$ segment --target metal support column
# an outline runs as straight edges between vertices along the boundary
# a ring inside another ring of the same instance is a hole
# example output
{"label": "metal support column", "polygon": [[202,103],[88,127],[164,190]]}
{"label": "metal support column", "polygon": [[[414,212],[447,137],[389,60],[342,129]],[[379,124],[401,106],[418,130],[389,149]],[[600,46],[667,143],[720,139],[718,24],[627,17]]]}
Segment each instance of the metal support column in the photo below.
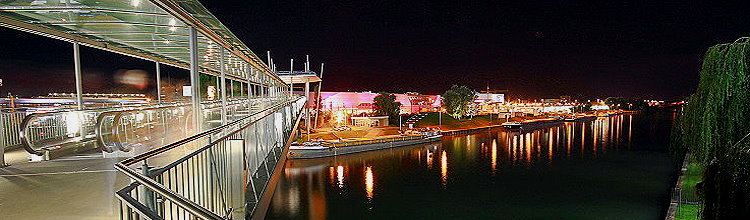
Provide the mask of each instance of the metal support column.
{"label": "metal support column", "polygon": [[307,137],[308,141],[310,137],[310,125],[311,127],[310,119],[310,115],[309,104],[310,98],[309,94],[310,90],[309,79],[306,79],[305,82],[305,97],[307,104],[306,102],[305,111],[305,123],[307,131]]}
{"label": "metal support column", "polygon": [[251,75],[248,78],[248,93],[250,98],[254,98],[255,96],[255,85],[251,84],[250,85],[251,80],[253,77],[255,73],[255,71],[251,66],[250,71]]}
{"label": "metal support column", "polygon": [[82,95],[83,91],[82,82],[82,73],[81,69],[80,52],[79,45],[76,41],[73,44],[74,67],[75,77],[76,95],[76,99],[77,109],[80,110],[84,108],[84,105]]}
{"label": "metal support column", "polygon": [[189,30],[190,63],[190,70],[191,92],[191,99],[193,112],[195,133],[200,133],[202,130],[201,126],[202,122],[202,112],[200,106],[200,77],[198,69],[199,65],[198,54],[198,45],[197,32],[194,27],[190,27]]}
{"label": "metal support column", "polygon": [[226,79],[225,62],[225,58],[224,54],[225,50],[223,47],[219,49],[220,78],[220,87],[221,93],[220,91],[221,101],[221,123],[222,125],[226,124],[227,113],[226,110],[226,96],[227,98],[226,89]]}
{"label": "metal support column", "polygon": [[247,66],[247,113],[249,116],[250,112],[250,99],[251,101],[253,97],[252,94],[253,92],[251,88],[252,88],[253,84],[250,84],[250,80],[253,74],[253,68],[252,68],[249,63]]}
{"label": "metal support column", "polygon": [[155,62],[156,72],[156,79],[157,95],[157,99],[158,103],[160,103],[162,102],[161,81],[161,77],[160,64],[157,60],[157,62]]}

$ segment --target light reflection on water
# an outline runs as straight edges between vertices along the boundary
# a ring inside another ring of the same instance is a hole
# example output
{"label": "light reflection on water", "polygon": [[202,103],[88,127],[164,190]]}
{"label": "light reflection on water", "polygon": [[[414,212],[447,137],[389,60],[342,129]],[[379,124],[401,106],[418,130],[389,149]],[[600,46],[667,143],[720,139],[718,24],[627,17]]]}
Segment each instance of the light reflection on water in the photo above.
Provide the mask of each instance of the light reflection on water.
{"label": "light reflection on water", "polygon": [[366,193],[368,200],[372,201],[374,194],[374,179],[371,165],[366,168],[365,175],[365,179]]}
{"label": "light reflection on water", "polygon": [[447,185],[448,171],[448,160],[447,153],[443,150],[441,154],[441,178],[443,186]]}
{"label": "light reflection on water", "polygon": [[344,166],[340,165],[338,165],[336,170],[338,183],[339,188],[342,188],[343,190],[344,182]]}
{"label": "light reflection on water", "polygon": [[[465,178],[464,170],[470,170],[474,178],[494,178],[501,175],[504,169],[534,165],[553,166],[552,162],[569,158],[588,158],[592,160],[620,146],[626,146],[630,150],[633,133],[633,115],[619,115],[585,122],[569,122],[553,127],[525,132],[512,132],[500,130],[464,135],[447,136],[440,142],[328,158],[295,160],[289,160],[286,165],[285,176],[277,187],[268,216],[272,218],[294,218],[325,219],[333,212],[341,212],[340,207],[357,207],[376,212],[383,206],[388,206],[389,201],[378,201],[382,194],[388,194],[390,189],[398,192],[400,184],[415,184],[431,190],[434,184],[439,184],[439,189],[433,189],[432,193],[450,189],[458,177]],[[347,172],[347,170],[362,170],[365,172]],[[434,163],[439,163],[436,171]],[[336,207],[328,207],[329,203]]]}

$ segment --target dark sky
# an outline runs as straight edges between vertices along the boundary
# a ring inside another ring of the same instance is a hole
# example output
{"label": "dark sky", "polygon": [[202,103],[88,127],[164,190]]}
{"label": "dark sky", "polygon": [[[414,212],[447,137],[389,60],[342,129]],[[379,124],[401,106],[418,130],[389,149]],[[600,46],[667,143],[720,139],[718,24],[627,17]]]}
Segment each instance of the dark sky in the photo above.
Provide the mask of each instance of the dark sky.
{"label": "dark sky", "polygon": [[[288,69],[289,58],[302,61],[305,54],[311,54],[316,71],[320,62],[326,62],[324,91],[359,91],[364,90],[398,92],[414,91],[429,94],[440,94],[452,84],[463,84],[482,90],[488,85],[493,89],[507,89],[510,96],[536,98],[566,95],[583,98],[617,96],[667,99],[689,95],[697,85],[701,57],[709,46],[733,41],[748,34],[750,25],[745,6],[703,1],[604,1],[593,2],[567,0],[551,1],[439,1],[435,0],[385,1],[330,1],[245,0],[241,1],[202,1],[202,3],[264,60],[266,50],[270,50],[280,69]],[[7,78],[7,74],[32,74],[25,70],[57,66],[63,69],[72,65],[69,44],[8,29],[2,29],[0,64],[0,77]],[[150,72],[150,63],[87,49],[84,62],[89,77],[108,76],[116,69],[142,68]],[[61,70],[60,77],[62,83],[71,75]],[[34,42],[30,47],[19,43]],[[9,66],[19,67],[8,72]]]}

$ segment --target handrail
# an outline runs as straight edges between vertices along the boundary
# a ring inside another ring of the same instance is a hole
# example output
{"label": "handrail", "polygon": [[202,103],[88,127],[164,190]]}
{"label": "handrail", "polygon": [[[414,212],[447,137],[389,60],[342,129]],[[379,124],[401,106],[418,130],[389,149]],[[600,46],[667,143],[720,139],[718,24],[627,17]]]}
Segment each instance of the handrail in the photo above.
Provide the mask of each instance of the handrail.
{"label": "handrail", "polygon": [[33,148],[33,144],[28,137],[27,132],[28,127],[32,119],[40,117],[52,115],[57,114],[74,112],[81,113],[94,112],[98,110],[103,110],[101,109],[84,109],[86,110],[72,111],[57,111],[42,113],[35,113],[27,115],[22,121],[21,126],[19,133],[19,137],[21,141],[22,146],[28,153],[33,154],[40,156],[44,156],[44,152]]}
{"label": "handrail", "polygon": [[[121,117],[122,118],[123,114],[131,112],[139,111],[143,111],[167,108],[181,107],[186,106],[191,106],[187,103],[185,104],[180,104],[171,106],[159,107],[140,109],[127,110],[118,112],[113,119],[113,123],[111,129],[112,134],[115,136],[114,139],[119,141],[114,142],[117,147],[120,151],[127,152],[131,150],[122,145],[122,141],[120,141],[120,130],[118,129],[120,122]],[[230,105],[241,104],[248,99],[236,99],[227,101],[227,106]],[[218,100],[216,101],[212,101],[201,103],[201,105],[207,105],[218,104],[222,103]],[[223,106],[219,106],[207,107],[206,109],[216,108],[220,108]],[[102,142],[102,147],[104,147],[103,137],[101,135],[99,138]],[[191,114],[185,114],[189,117],[191,117]],[[192,107],[191,109],[187,111],[193,111]],[[101,127],[97,127],[98,130]]]}
{"label": "handrail", "polygon": [[149,219],[152,220],[162,220],[165,219],[155,213],[149,211],[147,207],[146,206],[142,204],[137,202],[137,200],[131,197],[128,193],[129,192],[136,188],[139,184],[134,182],[127,186],[115,192],[115,195],[122,200],[123,200],[133,205],[135,209],[139,214],[144,215]]}
{"label": "handrail", "polygon": [[[249,114],[239,119],[215,128],[207,130],[189,137],[156,149],[151,150],[115,164],[115,168],[124,173],[134,181],[134,184],[140,184],[151,190],[165,199],[188,211],[199,218],[206,219],[224,219],[211,211],[167,188],[163,185],[152,178],[161,174],[171,167],[191,158],[191,156],[196,155],[215,145],[219,142],[225,140],[244,129],[254,124],[269,115],[273,114],[277,111],[304,98],[302,96],[297,98],[278,103],[261,111]],[[178,147],[213,134],[222,132],[226,129],[241,123],[248,123],[240,128],[228,133],[204,146],[157,170],[150,174],[141,174],[129,166]],[[139,212],[146,211],[151,211],[146,208],[138,206]],[[263,117],[253,118],[262,114]],[[138,202],[128,200],[128,202]],[[247,122],[248,119],[252,121]]]}
{"label": "handrail", "polygon": [[155,192],[166,199],[171,201],[181,207],[185,209],[189,212],[194,215],[199,216],[203,219],[224,219],[220,216],[219,216],[203,207],[181,196],[177,193],[171,190],[164,187],[153,179],[139,174],[134,170],[130,169],[127,165],[120,163],[115,164],[115,168],[125,174],[137,183],[139,183],[144,186]]}
{"label": "handrail", "polygon": [[[103,119],[109,115],[116,114],[113,123],[111,132],[115,134],[115,129],[117,128],[118,118],[117,116],[121,115],[122,113],[138,111],[151,110],[159,109],[176,107],[185,106],[189,106],[189,103],[176,103],[178,104],[173,104],[165,106],[151,107],[136,109],[128,109],[112,111],[105,112],[98,115],[96,121],[96,125],[95,129],[97,144],[98,148],[103,151],[110,153],[114,151],[106,147],[104,143],[102,127],[104,121]],[[118,148],[122,150],[122,146],[118,144]]]}
{"label": "handrail", "polygon": [[[120,138],[119,129],[118,129],[121,117],[127,113],[139,111],[144,111],[160,109],[180,107],[190,106],[190,103],[178,103],[173,105],[165,106],[155,107],[136,109],[129,109],[117,111],[113,111],[107,112],[100,114],[97,120],[96,132],[97,136],[97,144],[100,149],[107,152],[113,152],[113,150],[105,146],[103,134],[101,130],[104,117],[114,114],[113,123],[110,129],[114,137],[113,139],[119,141],[115,141],[114,144],[120,151],[127,152],[130,150],[122,145]],[[241,104],[248,99],[234,99],[232,100],[228,100],[227,105]],[[221,102],[218,100],[214,101],[209,101],[201,103],[201,105],[207,105],[218,104]],[[220,106],[207,107],[211,108],[222,107]],[[192,107],[189,111],[193,111]],[[185,114],[189,116],[192,114]]]}
{"label": "handrail", "polygon": [[[80,110],[73,110],[67,109],[41,113],[33,113],[25,116],[20,125],[19,137],[22,147],[29,153],[34,155],[43,156],[45,152],[42,147],[38,147],[33,143],[31,141],[28,130],[33,120],[40,117],[52,116],[56,114],[61,114],[68,113],[80,115],[85,113],[98,112],[102,114],[112,111],[132,110],[144,109],[143,107],[125,106],[119,106],[114,110],[112,110],[112,107],[91,108]],[[93,137],[97,142],[97,148],[102,145],[99,144],[102,132],[100,128],[103,122],[99,116],[97,116],[94,131],[95,135],[100,137]],[[86,139],[83,138],[84,134],[81,134],[81,137],[67,139],[74,141],[80,141]],[[217,101],[207,101],[200,103],[208,105],[218,103],[221,101],[215,100]],[[180,103],[173,104],[171,103],[167,105],[173,106],[184,105]],[[232,101],[242,100],[240,98]],[[112,152],[111,148],[110,150],[105,152]],[[153,107],[145,107],[148,108],[155,108]]]}
{"label": "handrail", "polygon": [[[249,127],[262,118],[270,114],[266,114],[261,117],[253,121],[230,133],[225,135],[220,138],[216,139],[205,146],[192,152],[184,157],[177,160],[163,167],[159,170],[154,172],[152,176],[157,176],[166,170],[175,166],[181,162],[213,146],[222,141],[227,139],[233,135]],[[256,116],[256,115],[264,112],[268,113],[272,113],[279,109],[279,107],[285,106],[289,103],[293,103],[295,101],[291,101],[287,102],[281,103],[268,108],[269,111],[263,111],[255,113],[255,114],[244,117],[233,122],[239,122],[248,118]],[[231,126],[237,123],[233,123],[232,124],[228,124],[225,126]],[[217,127],[217,129],[223,129],[224,125],[220,127]]]}

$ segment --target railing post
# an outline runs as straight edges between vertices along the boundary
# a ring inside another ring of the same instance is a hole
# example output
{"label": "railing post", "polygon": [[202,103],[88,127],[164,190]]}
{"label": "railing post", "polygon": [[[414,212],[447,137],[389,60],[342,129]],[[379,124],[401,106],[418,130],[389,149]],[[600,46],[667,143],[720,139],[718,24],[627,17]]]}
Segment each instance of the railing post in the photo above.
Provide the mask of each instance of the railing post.
{"label": "railing post", "polygon": [[310,137],[310,126],[311,124],[309,118],[310,120],[309,100],[310,102],[309,94],[310,90],[309,79],[305,79],[305,88],[304,95],[306,103],[305,108],[305,124],[307,140],[309,141]]}
{"label": "railing post", "polygon": [[[153,192],[150,192],[146,187],[142,186],[143,190],[140,190],[140,200],[145,202],[144,205],[150,209],[150,210],[155,211],[155,205],[154,196]],[[142,174],[145,176],[150,176],[150,168],[146,160],[144,160],[142,167]]]}
{"label": "railing post", "polygon": [[157,60],[155,63],[156,80],[157,94],[157,101],[160,105],[162,103],[161,92],[161,75],[160,64]]}

